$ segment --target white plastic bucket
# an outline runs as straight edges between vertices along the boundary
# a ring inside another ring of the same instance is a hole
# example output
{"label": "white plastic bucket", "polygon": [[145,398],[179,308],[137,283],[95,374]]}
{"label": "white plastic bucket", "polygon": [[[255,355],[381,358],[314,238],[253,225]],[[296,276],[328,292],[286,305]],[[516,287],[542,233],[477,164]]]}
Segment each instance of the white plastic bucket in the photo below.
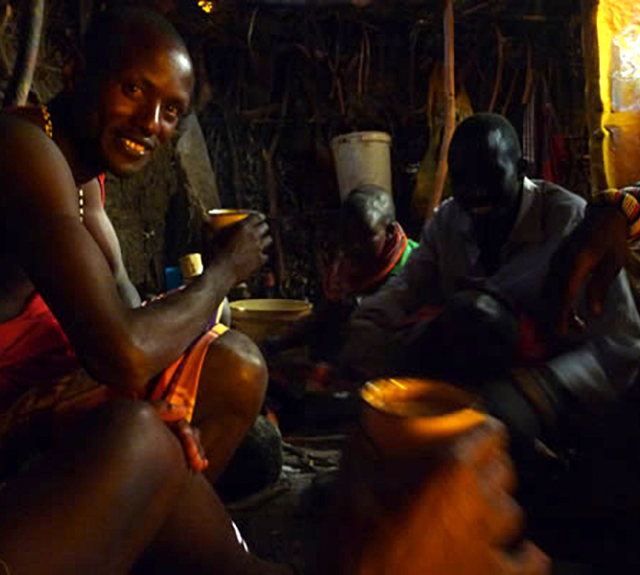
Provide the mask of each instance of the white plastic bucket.
{"label": "white plastic bucket", "polygon": [[390,150],[392,138],[387,132],[367,131],[365,132],[354,132],[338,136],[331,140],[331,147],[335,162],[341,201],[345,199],[352,190],[363,184],[376,184],[392,192],[392,184]]}

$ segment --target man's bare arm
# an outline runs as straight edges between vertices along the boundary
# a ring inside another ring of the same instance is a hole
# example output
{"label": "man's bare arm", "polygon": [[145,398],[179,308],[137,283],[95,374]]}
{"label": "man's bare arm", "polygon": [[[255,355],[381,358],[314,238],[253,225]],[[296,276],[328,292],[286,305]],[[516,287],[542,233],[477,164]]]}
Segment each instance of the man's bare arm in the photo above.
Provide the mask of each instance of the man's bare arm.
{"label": "man's bare arm", "polygon": [[613,206],[589,206],[584,219],[564,241],[552,258],[546,288],[545,300],[550,304],[553,311],[553,327],[562,335],[569,333],[573,327],[579,329],[586,318],[580,318],[576,312],[578,297],[583,288],[586,288],[587,306],[590,313],[597,316],[601,313],[604,299],[609,288],[626,262],[628,254],[628,223],[623,213]]}
{"label": "man's bare arm", "polygon": [[399,350],[405,347],[421,333],[422,324],[417,317],[422,307],[439,303],[440,289],[439,270],[436,264],[428,259],[424,246],[422,244],[411,255],[410,259],[400,273],[384,284],[378,292],[365,298],[360,306],[352,315],[346,327],[342,330],[339,363],[343,366],[349,366],[374,375],[393,367],[402,367],[394,361],[404,362],[401,354],[389,353],[393,349]]}
{"label": "man's bare arm", "polygon": [[101,248],[112,270],[119,294],[127,307],[136,308],[142,304],[140,295],[131,281],[125,268],[120,244],[114,228],[102,204],[102,192],[98,180],[94,180],[87,185],[83,187],[86,201],[84,224]]}
{"label": "man's bare arm", "polygon": [[[3,226],[23,267],[60,322],[86,367],[96,379],[131,390],[141,391],[150,379],[177,358],[200,333],[230,288],[253,273],[267,259],[263,252],[269,242],[265,223],[249,218],[227,240],[220,253],[212,257],[203,275],[180,294],[144,308],[130,309],[122,300],[111,267],[99,245],[79,219],[76,183],[64,158],[57,147],[37,128],[16,120],[5,119],[0,122],[0,179],[3,183],[1,202]],[[22,169],[28,161],[29,169]]]}

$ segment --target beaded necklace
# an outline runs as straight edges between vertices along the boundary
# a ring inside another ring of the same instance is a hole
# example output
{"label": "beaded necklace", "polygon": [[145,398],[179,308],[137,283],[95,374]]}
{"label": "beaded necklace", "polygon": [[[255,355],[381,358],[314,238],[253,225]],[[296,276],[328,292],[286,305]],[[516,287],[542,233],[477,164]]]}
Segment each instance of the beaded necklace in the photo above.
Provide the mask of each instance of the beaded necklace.
{"label": "beaded necklace", "polygon": [[[45,125],[45,132],[49,138],[53,139],[53,129],[51,117],[50,113],[46,105],[42,104],[41,109]],[[80,222],[83,223],[84,219],[84,192],[82,186],[78,190],[78,196],[79,214]]]}

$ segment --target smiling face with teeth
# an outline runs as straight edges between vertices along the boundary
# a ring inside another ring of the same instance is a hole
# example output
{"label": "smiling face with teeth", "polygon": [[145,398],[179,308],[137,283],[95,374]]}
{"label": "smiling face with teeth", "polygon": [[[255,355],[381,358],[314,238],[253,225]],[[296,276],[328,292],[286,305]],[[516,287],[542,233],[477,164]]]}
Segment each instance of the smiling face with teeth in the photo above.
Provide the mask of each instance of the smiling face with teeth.
{"label": "smiling face with teeth", "polygon": [[93,85],[89,93],[95,94],[94,105],[85,105],[85,120],[81,146],[87,162],[94,165],[98,164],[116,174],[122,176],[134,174],[145,166],[155,150],[174,135],[182,116],[188,111],[194,82],[192,63],[184,46],[157,29],[138,23],[127,23],[122,26],[119,39],[118,60]]}

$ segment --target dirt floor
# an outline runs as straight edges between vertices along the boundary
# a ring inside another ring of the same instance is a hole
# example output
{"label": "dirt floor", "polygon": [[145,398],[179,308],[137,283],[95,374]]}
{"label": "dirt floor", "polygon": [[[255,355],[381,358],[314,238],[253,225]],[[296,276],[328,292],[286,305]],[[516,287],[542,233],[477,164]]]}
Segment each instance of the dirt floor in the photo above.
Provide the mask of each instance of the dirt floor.
{"label": "dirt floor", "polygon": [[[319,532],[322,527],[331,484],[337,472],[340,455],[339,447],[344,436],[337,435],[333,437],[294,437],[294,444],[285,441],[283,445],[284,459],[281,477],[274,485],[229,506],[232,515],[253,552],[264,558],[287,563],[292,562],[307,575],[318,575],[314,568]],[[591,567],[586,564],[572,561],[555,561],[552,575],[593,575],[604,572]]]}
{"label": "dirt floor", "polygon": [[327,487],[337,472],[340,453],[335,447],[340,438],[327,441],[311,440],[311,444],[304,445],[300,443],[294,445],[285,441],[283,445],[283,466],[281,476],[277,483],[256,494],[229,506],[230,511],[252,551],[262,557],[278,562],[293,562],[307,574],[315,573],[313,568],[319,531],[323,521],[329,491]]}
{"label": "dirt floor", "polygon": [[[355,397],[341,394],[336,397],[325,394],[304,395],[297,398],[293,412],[288,412],[279,405],[283,416],[282,467],[279,479],[275,483],[259,492],[228,504],[228,508],[253,552],[264,558],[279,562],[294,562],[301,571],[308,575],[316,575],[315,560],[318,539],[321,532],[333,481],[337,475],[341,452],[350,427],[358,418],[358,403]],[[547,551],[546,544],[552,547],[559,539],[566,539],[573,550],[554,560],[553,575],[588,575],[604,573],[636,573],[637,571],[622,567],[603,568],[591,566],[586,558],[590,551],[616,545],[622,554],[639,545],[621,543],[622,538],[630,539],[629,532],[622,535],[612,530],[605,539],[600,536],[586,537],[583,533],[590,531],[579,529],[578,521],[565,518],[547,526],[540,534],[542,541],[538,541]]]}
{"label": "dirt floor", "polygon": [[278,562],[293,563],[307,575],[314,573],[316,548],[332,485],[338,473],[341,451],[351,426],[358,420],[359,401],[353,394],[317,392],[294,386],[284,389],[275,382],[267,401],[271,415],[277,417],[280,436],[282,462],[279,478],[269,486],[245,497],[227,502],[227,507],[250,547],[259,556]]}

